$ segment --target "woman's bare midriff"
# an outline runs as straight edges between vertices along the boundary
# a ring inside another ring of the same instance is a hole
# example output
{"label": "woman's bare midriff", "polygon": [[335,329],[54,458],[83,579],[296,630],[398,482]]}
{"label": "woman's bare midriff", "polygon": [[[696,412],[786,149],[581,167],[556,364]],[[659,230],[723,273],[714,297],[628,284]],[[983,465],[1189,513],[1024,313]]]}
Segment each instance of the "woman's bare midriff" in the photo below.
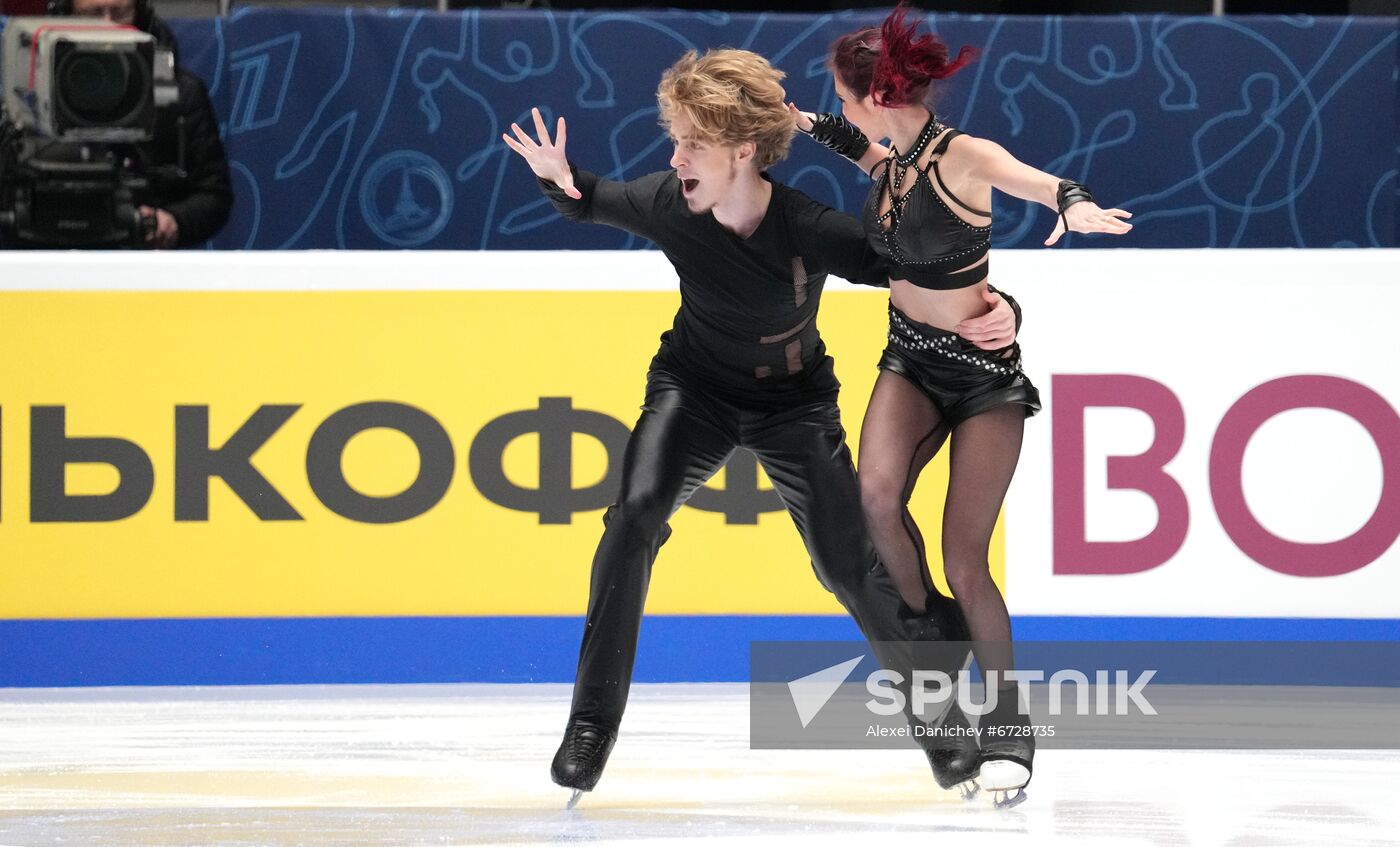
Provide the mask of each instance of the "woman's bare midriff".
{"label": "woman's bare midriff", "polygon": [[946,290],[924,289],[904,280],[892,279],[890,285],[890,296],[892,304],[910,318],[921,323],[951,332],[962,321],[984,315],[991,310],[982,296],[988,286],[986,280],[965,288]]}

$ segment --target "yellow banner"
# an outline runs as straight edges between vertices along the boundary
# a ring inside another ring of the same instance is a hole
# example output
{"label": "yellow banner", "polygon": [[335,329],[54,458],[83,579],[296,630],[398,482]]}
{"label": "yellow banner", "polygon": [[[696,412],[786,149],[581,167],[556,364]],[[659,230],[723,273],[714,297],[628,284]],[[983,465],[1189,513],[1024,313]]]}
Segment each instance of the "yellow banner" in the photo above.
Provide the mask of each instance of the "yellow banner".
{"label": "yellow banner", "polygon": [[[600,535],[609,452],[636,422],[649,361],[679,302],[676,293],[648,291],[411,291],[62,292],[0,291],[0,618],[580,614],[585,607],[591,556]],[[660,614],[839,613],[840,608],[815,580],[796,530],[772,493],[756,490],[736,472],[736,491],[726,490],[725,473],[710,482],[701,507],[682,508],[656,567],[647,611]],[[884,292],[832,291],[822,309],[821,326],[843,383],[842,408],[853,451],[886,333]],[[931,551],[937,551],[947,460],[940,456],[923,476],[913,506]],[[993,543],[993,573],[1001,581],[1001,529]],[[541,458],[571,453],[571,467],[542,466]]]}

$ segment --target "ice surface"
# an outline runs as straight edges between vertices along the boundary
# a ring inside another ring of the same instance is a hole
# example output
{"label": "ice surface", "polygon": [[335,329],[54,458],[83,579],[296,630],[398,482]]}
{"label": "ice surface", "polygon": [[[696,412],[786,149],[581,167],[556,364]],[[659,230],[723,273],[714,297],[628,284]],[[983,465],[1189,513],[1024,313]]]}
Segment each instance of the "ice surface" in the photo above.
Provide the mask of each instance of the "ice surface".
{"label": "ice surface", "polygon": [[1246,752],[1042,750],[1027,802],[1012,810],[994,810],[986,796],[970,804],[936,787],[919,751],[773,751],[748,749],[748,693],[744,685],[637,685],[611,761],[599,786],[572,812],[563,811],[569,792],[550,783],[547,769],[567,716],[569,688],[560,684],[300,687],[0,690],[0,845],[336,845],[622,843],[636,845],[708,839],[706,843],[760,845],[866,844],[883,835],[930,844],[1225,845],[1345,844],[1349,847],[1400,843],[1400,752],[1316,751]]}

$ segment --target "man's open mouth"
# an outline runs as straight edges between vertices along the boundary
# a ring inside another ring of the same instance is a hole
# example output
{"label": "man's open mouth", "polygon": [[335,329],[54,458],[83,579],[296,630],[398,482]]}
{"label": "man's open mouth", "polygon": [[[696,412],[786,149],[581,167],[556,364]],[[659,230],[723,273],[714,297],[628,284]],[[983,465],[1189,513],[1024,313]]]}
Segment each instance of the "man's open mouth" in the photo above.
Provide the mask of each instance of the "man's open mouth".
{"label": "man's open mouth", "polygon": [[698,185],[698,179],[690,178],[682,178],[683,193],[686,195],[693,193],[696,189]]}

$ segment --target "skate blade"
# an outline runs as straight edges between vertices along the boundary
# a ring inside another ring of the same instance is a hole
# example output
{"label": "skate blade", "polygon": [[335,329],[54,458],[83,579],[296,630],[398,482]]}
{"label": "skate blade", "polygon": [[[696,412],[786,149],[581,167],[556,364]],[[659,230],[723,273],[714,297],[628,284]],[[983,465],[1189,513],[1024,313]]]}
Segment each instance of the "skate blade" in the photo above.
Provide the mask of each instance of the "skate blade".
{"label": "skate blade", "polygon": [[584,793],[582,789],[574,789],[566,806],[566,811],[571,811],[576,807]]}
{"label": "skate blade", "polygon": [[1031,771],[1023,765],[1010,760],[992,760],[982,762],[978,778],[979,783],[982,789],[995,792],[1009,792],[1024,788],[1029,783]]}
{"label": "skate blade", "polygon": [[975,800],[981,790],[977,780],[969,779],[953,787],[959,792],[961,798],[965,803],[969,803]]}
{"label": "skate blade", "polygon": [[1023,788],[1018,788],[1008,791],[993,791],[993,803],[994,807],[1000,810],[1004,810],[1012,808],[1021,804],[1027,799],[1027,795]]}

